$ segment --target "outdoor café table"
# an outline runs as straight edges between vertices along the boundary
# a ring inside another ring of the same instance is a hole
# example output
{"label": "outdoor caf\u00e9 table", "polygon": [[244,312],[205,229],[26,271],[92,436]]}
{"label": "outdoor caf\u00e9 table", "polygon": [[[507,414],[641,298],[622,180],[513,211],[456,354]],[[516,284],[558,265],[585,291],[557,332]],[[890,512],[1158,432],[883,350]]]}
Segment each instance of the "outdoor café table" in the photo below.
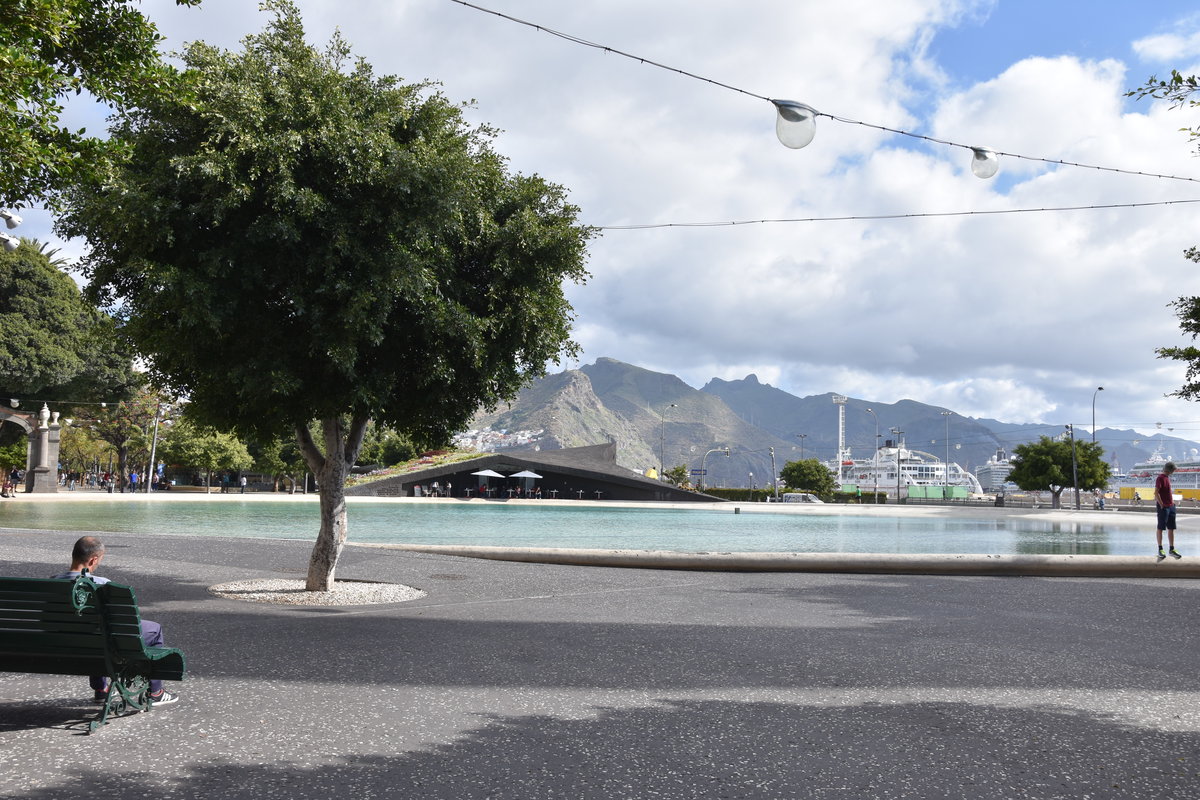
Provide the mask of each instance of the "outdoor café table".
{"label": "outdoor caf\u00e9 table", "polygon": [[472,490],[470,487],[469,487],[464,490],[464,496],[468,498],[469,498]]}
{"label": "outdoor caf\u00e9 table", "polygon": [[599,490],[595,490],[596,499],[598,500],[601,499],[601,494],[603,493]]}
{"label": "outdoor caf\u00e9 table", "polygon": [[511,488],[507,489],[508,493],[509,499],[512,499],[514,495],[515,490]]}
{"label": "outdoor caf\u00e9 table", "polygon": [[578,495],[578,499],[582,500],[582,495],[584,491],[585,490],[577,490]]}
{"label": "outdoor caf\u00e9 table", "polygon": [[556,489],[554,489],[549,491],[552,496],[552,499],[557,499],[558,490]]}

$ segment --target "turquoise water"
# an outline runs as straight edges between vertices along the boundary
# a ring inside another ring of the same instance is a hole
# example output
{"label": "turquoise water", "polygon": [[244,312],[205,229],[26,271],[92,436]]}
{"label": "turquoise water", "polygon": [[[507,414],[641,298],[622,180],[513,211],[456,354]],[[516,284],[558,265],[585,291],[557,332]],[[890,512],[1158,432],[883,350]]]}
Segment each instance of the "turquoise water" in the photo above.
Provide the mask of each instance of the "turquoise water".
{"label": "turquoise water", "polygon": [[[350,503],[349,512],[350,541],[368,542],[697,551],[1022,554],[1090,554],[1139,555],[1153,551],[1153,532],[1111,525],[1046,523],[1022,517],[996,519],[856,516],[772,513],[735,513],[732,506],[715,509],[618,508],[492,504]],[[94,502],[0,502],[0,527],[212,536],[314,539],[319,528],[317,503],[247,501],[225,497],[211,501],[175,502],[133,497]]]}

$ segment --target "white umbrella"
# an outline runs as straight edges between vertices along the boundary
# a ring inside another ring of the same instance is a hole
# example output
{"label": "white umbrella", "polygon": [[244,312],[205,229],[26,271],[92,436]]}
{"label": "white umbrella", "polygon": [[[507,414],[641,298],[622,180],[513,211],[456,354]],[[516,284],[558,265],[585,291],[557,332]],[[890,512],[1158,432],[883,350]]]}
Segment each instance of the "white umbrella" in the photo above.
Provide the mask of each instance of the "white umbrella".
{"label": "white umbrella", "polygon": [[482,470],[471,473],[471,474],[479,476],[488,477],[493,477],[502,478],[506,476],[493,470],[487,469]]}
{"label": "white umbrella", "polygon": [[508,476],[515,478],[524,478],[541,479],[542,476],[529,470],[523,470]]}

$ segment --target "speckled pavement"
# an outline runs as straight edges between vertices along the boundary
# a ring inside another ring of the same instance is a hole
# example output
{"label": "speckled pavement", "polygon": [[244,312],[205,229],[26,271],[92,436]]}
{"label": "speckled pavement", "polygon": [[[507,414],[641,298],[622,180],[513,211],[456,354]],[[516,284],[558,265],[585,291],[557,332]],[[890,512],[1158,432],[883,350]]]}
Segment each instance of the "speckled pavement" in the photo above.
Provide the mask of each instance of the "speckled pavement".
{"label": "speckled pavement", "polygon": [[[168,643],[186,650],[190,672],[178,704],[116,720],[92,736],[83,736],[90,692],[81,678],[5,673],[0,691],[0,796],[7,798],[514,798],[1200,798],[1200,581],[1183,579],[1074,578],[690,572],[513,563],[367,548],[347,549],[338,577],[397,581],[428,593],[409,603],[337,608],[264,605],[214,597],[206,587],[227,581],[303,574],[310,542],[109,535],[104,575],[134,585],[147,617],[163,622]],[[0,530],[0,575],[43,576],[62,568],[75,533]]]}

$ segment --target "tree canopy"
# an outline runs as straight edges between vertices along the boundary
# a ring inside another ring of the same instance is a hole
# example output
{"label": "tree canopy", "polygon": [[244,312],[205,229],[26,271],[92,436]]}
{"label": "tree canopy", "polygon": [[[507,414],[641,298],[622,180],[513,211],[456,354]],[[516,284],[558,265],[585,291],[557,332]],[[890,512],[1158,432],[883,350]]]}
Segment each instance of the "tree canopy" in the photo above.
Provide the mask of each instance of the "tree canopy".
{"label": "tree canopy", "polygon": [[[65,234],[85,236],[93,248],[85,264],[94,298],[122,305],[126,329],[146,354],[155,380],[190,400],[189,412],[200,422],[265,441],[291,429],[321,487],[322,527],[309,571],[309,588],[327,588],[346,532],[342,486],[371,419],[419,441],[444,441],[478,410],[507,398],[573,346],[569,339],[572,312],[563,292],[563,281],[582,281],[589,229],[581,226],[564,190],[535,176],[514,175],[494,148],[491,130],[468,127],[460,109],[427,84],[404,84],[394,77],[379,77],[336,36],[324,52],[306,44],[299,14],[290,2],[266,2],[274,17],[264,33],[249,37],[236,54],[196,42],[183,53],[192,94],[184,103],[159,96],[117,118],[112,133],[130,152],[104,188],[76,190],[60,228]],[[321,435],[311,436],[307,424],[321,419]]]}
{"label": "tree canopy", "polygon": [[133,358],[130,349],[120,341],[114,320],[87,302],[72,278],[58,270],[52,256],[26,239],[15,252],[0,251],[0,397],[57,400],[112,400],[127,396],[137,382],[132,371]]}
{"label": "tree canopy", "polygon": [[837,490],[838,486],[830,470],[817,459],[805,459],[786,463],[780,471],[780,476],[787,487],[800,491],[814,494],[827,499]]}
{"label": "tree canopy", "polygon": [[[115,150],[114,144],[81,130],[72,131],[60,123],[66,98],[86,92],[112,107],[121,108],[136,104],[149,95],[175,88],[174,71],[161,61],[157,48],[161,39],[154,25],[135,9],[133,0],[8,0],[0,17],[0,98],[0,141],[4,142],[4,169],[0,171],[0,206],[15,207],[52,202],[55,193],[78,181],[91,181],[101,176]],[[180,5],[197,5],[200,0],[175,0]]]}
{"label": "tree canopy", "polygon": [[193,422],[185,417],[170,430],[161,445],[162,458],[173,465],[203,470],[205,474],[205,487],[211,487],[211,474],[217,470],[239,470],[251,467],[253,460],[245,444],[232,435]]}
{"label": "tree canopy", "polygon": [[1110,466],[1103,460],[1104,452],[1102,444],[1076,439],[1074,443],[1074,474],[1072,456],[1072,443],[1069,439],[1042,436],[1038,441],[1019,445],[1013,449],[1012,466],[1008,479],[1024,491],[1051,491],[1053,498],[1053,507],[1059,507],[1061,491],[1073,486],[1077,476],[1079,490],[1104,489],[1110,477]]}

